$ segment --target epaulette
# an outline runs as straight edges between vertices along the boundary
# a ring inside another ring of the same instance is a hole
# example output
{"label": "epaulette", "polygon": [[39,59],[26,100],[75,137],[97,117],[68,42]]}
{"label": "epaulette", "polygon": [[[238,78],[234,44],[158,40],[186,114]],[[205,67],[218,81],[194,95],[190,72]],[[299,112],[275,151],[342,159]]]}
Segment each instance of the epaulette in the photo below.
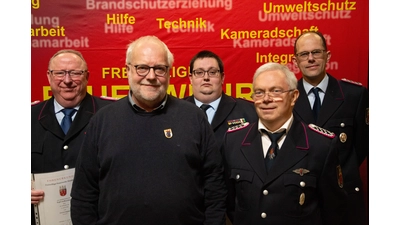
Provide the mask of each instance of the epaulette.
{"label": "epaulette", "polygon": [[38,100],[34,100],[36,101],[31,102],[31,106],[33,106],[41,102]]}
{"label": "epaulette", "polygon": [[360,86],[362,86],[362,83],[354,81],[344,78],[340,80],[342,80],[342,81],[353,84]]}
{"label": "epaulette", "polygon": [[335,137],[335,133],[332,132],[318,126],[314,124],[309,124],[309,128],[314,131],[323,135],[330,138],[334,138]]}
{"label": "epaulette", "polygon": [[244,122],[246,123],[242,123],[228,128],[227,132],[233,132],[239,130],[240,130],[246,127],[251,123],[248,122]]}
{"label": "epaulette", "polygon": [[100,96],[101,99],[115,101],[119,100],[120,99],[116,98],[105,96]]}

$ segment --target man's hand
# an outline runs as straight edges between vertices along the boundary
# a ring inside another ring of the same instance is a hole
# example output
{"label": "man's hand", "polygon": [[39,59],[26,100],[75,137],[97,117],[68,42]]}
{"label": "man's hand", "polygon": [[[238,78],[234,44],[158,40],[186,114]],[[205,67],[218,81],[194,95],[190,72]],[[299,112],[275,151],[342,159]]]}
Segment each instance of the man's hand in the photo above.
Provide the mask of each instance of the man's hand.
{"label": "man's hand", "polygon": [[31,190],[31,204],[38,204],[44,197],[44,191],[40,190]]}

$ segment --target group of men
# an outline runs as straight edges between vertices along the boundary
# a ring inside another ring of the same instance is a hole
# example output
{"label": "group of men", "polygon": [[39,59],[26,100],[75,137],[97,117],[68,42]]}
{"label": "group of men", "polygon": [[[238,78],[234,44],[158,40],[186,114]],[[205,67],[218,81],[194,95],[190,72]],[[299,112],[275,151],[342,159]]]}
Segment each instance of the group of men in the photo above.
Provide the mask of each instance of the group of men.
{"label": "group of men", "polygon": [[[368,90],[357,83],[336,79],[325,71],[325,67],[331,56],[323,35],[317,32],[305,32],[296,39],[293,61],[304,75],[299,81],[286,66],[276,63],[266,63],[256,70],[253,77],[253,102],[229,96],[222,91],[225,75],[224,64],[219,56],[209,50],[199,51],[190,62],[190,82],[193,88],[193,95],[181,100],[166,93],[170,78],[169,71],[175,60],[167,45],[155,36],[143,36],[132,42],[126,52],[126,66],[130,90],[127,96],[115,102],[90,95],[86,89],[89,76],[88,66],[80,53],[73,50],[61,50],[50,59],[47,74],[53,95],[50,99],[32,106],[32,126],[31,173],[42,173],[76,168],[71,195],[71,218],[74,225],[86,224],[173,224],[196,225],[253,224],[368,224],[359,167],[368,155]],[[42,190],[31,190],[31,207],[43,201],[45,194]],[[68,117],[73,119],[69,129],[64,128]]]}

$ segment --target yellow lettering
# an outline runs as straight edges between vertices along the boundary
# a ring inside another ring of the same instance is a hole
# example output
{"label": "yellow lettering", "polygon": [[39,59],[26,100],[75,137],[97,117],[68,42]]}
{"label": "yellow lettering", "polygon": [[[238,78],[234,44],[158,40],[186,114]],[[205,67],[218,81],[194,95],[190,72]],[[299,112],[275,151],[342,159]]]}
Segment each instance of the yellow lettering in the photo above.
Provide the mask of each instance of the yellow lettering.
{"label": "yellow lettering", "polygon": [[192,85],[189,85],[189,96],[192,95],[193,95],[193,90]]}
{"label": "yellow lettering", "polygon": [[87,92],[92,95],[93,95],[93,93],[92,86],[87,86]]}
{"label": "yellow lettering", "polygon": [[40,5],[40,1],[38,0],[31,0],[31,5],[33,9],[39,9]]}
{"label": "yellow lettering", "polygon": [[[47,100],[51,98],[52,97],[52,93],[51,88],[50,86],[43,86],[43,100]],[[87,86],[87,92],[90,94],[92,94],[92,86]]]}
{"label": "yellow lettering", "polygon": [[45,37],[49,36],[53,37],[57,36],[62,37],[60,36],[65,36],[65,30],[64,26],[58,26],[55,28],[46,28],[43,26],[38,27],[40,28],[31,28],[31,37]]}
{"label": "yellow lettering", "polygon": [[107,86],[101,86],[101,94],[102,92],[101,96],[105,96],[110,97],[112,96],[108,96],[107,90]]}
{"label": "yellow lettering", "polygon": [[239,98],[243,98],[248,100],[252,100],[251,96],[252,92],[252,84],[250,83],[239,83],[237,84],[236,85],[236,97]]}
{"label": "yellow lettering", "polygon": [[174,65],[171,69],[170,77],[173,78],[177,77],[182,78],[187,77],[189,73],[190,69],[190,67],[186,67],[182,66],[176,67]]}
{"label": "yellow lettering", "polygon": [[113,15],[107,14],[106,17],[106,23],[109,24],[135,24],[135,17],[130,15],[126,13],[127,14],[111,14]]}
{"label": "yellow lettering", "polygon": [[[87,92],[92,95],[97,96],[104,96],[111,97],[117,99],[123,98],[129,94],[129,89],[130,89],[129,85],[109,85],[111,86],[104,85],[99,86],[87,86]],[[173,96],[178,98],[182,98],[193,95],[192,85],[184,83],[186,84],[171,84],[168,86],[167,93]],[[252,92],[252,83],[236,83],[235,90],[235,97],[250,100],[252,100],[251,96]],[[50,86],[43,86],[43,100],[47,100],[51,98],[52,94]],[[232,83],[225,83],[225,93],[230,96],[232,96]],[[95,93],[93,93],[93,88],[95,88]]]}
{"label": "yellow lettering", "polygon": [[117,99],[124,97],[128,95],[129,89],[129,85],[115,85],[111,86],[111,97],[115,98],[119,98]]}
{"label": "yellow lettering", "polygon": [[43,86],[43,100],[47,100],[47,99],[51,98],[51,90],[50,86]]}
{"label": "yellow lettering", "polygon": [[207,28],[207,21],[200,17],[201,18],[197,18],[197,17],[193,20],[185,20],[181,18],[180,18],[177,20],[169,21],[165,21],[165,19],[163,18],[156,18],[156,21],[158,21],[159,27],[159,29],[165,28],[166,29],[170,29],[171,27],[175,29],[182,28],[192,28],[203,29]]}
{"label": "yellow lettering", "polygon": [[106,68],[102,68],[102,78],[105,79],[107,75],[108,76],[111,76],[112,79],[116,79],[114,78],[121,79],[126,79],[127,77],[126,67],[119,68],[115,67],[104,67]]}
{"label": "yellow lettering", "polygon": [[163,21],[166,19],[162,18],[156,18],[156,21],[160,22],[159,23],[159,29],[162,29],[163,27]]}
{"label": "yellow lettering", "polygon": [[280,55],[276,54],[268,53],[268,55],[264,54],[260,54],[259,52],[256,52],[256,63],[257,63],[276,62],[281,64],[285,64],[289,63],[294,55],[295,54],[289,53],[291,54],[284,54]]}
{"label": "yellow lettering", "polygon": [[181,98],[185,97],[186,87],[187,89],[187,84],[181,84],[181,88],[180,89],[179,94],[178,96],[175,88],[175,85],[169,85],[167,92],[169,94],[175,97]]}
{"label": "yellow lettering", "polygon": [[227,83],[225,87],[225,93],[230,96],[232,95],[232,91],[231,84],[229,83]]}
{"label": "yellow lettering", "polygon": [[[95,94],[95,96],[104,96],[111,97],[117,99],[123,98],[124,97],[128,95],[129,91],[129,85],[113,85],[109,86],[105,85],[102,85],[101,88],[101,94]],[[109,87],[111,88],[108,88]]]}

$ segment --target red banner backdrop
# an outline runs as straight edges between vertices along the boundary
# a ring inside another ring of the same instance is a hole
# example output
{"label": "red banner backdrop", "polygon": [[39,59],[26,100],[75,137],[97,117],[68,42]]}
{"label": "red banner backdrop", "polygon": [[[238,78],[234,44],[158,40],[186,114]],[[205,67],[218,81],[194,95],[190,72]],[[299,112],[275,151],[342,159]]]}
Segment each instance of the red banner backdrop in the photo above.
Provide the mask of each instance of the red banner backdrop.
{"label": "red banner backdrop", "polygon": [[347,78],[368,86],[368,54],[369,50],[368,1],[334,0],[247,0],[72,0],[68,1],[48,0],[31,0],[31,101],[38,100],[42,101],[52,96],[46,75],[49,58],[57,51],[64,48],[71,48],[81,51],[87,61],[90,73],[89,90],[93,95],[120,98],[125,96],[129,88],[125,70],[125,53],[127,45],[133,40],[144,35],[156,35],[167,44],[175,57],[175,63],[170,73],[171,79],[168,91],[171,95],[181,98],[191,94],[191,88],[189,84],[189,63],[192,56],[201,50],[207,49],[215,52],[224,60],[226,77],[223,90],[229,95],[250,99],[252,75],[259,66],[267,62],[278,62],[286,65],[300,78],[299,70],[292,64],[294,39],[305,30],[318,30],[324,34],[332,57],[328,65],[328,72],[338,78]]}

